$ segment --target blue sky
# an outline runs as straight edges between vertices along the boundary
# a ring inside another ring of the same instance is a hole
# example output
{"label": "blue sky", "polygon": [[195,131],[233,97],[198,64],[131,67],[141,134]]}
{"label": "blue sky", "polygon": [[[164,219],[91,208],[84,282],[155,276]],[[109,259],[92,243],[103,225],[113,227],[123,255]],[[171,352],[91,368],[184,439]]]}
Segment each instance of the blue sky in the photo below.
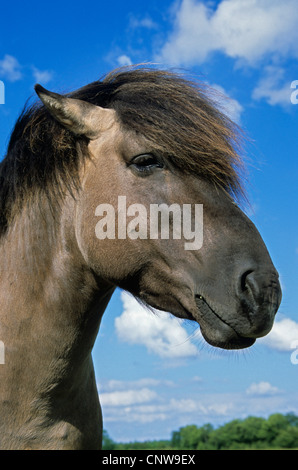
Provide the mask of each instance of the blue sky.
{"label": "blue sky", "polygon": [[169,438],[172,431],[188,424],[202,425],[208,422],[217,425],[235,418],[243,418],[249,415],[266,416],[275,412],[298,412],[298,371],[294,343],[298,344],[298,312],[297,283],[298,278],[297,169],[298,105],[294,104],[294,92],[291,83],[298,78],[298,12],[296,0],[236,0],[206,1],[190,0],[112,1],[58,2],[54,0],[49,4],[34,1],[5,3],[1,7],[0,56],[0,77],[5,87],[5,103],[0,105],[0,150],[3,157],[12,127],[26,100],[33,95],[33,86],[37,82],[54,91],[61,92],[72,90],[98,78],[117,66],[143,62],[155,62],[162,66],[179,68],[197,76],[227,95],[230,99],[227,111],[244,129],[250,140],[246,148],[249,175],[248,192],[251,204],[247,211],[261,232],[281,277],[283,299],[272,333],[248,350],[230,352],[218,350],[206,344],[195,326],[164,314],[158,319],[140,309],[134,301],[117,289],[107,309],[93,353],[98,385],[102,399],[104,426],[113,439],[121,441]]}

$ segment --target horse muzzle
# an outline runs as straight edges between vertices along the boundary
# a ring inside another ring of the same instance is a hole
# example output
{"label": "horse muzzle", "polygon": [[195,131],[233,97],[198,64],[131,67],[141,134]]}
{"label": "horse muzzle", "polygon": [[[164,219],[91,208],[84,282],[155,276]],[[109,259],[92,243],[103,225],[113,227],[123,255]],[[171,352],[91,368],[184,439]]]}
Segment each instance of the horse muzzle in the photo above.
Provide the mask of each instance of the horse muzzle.
{"label": "horse muzzle", "polygon": [[275,316],[281,301],[281,290],[277,273],[266,274],[261,272],[247,271],[239,278],[239,283],[236,290],[234,302],[231,302],[231,307],[227,309],[227,301],[223,304],[213,299],[212,296],[198,295],[196,297],[197,314],[193,317],[200,325],[202,334],[206,341],[211,345],[225,349],[241,349],[251,346],[257,338],[264,336],[269,333],[273,325]]}

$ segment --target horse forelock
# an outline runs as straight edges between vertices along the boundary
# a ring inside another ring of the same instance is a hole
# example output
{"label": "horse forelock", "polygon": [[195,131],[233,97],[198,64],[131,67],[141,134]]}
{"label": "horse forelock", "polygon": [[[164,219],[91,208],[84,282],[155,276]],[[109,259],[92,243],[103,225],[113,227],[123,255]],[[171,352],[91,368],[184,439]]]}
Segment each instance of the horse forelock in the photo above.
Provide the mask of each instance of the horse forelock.
{"label": "horse forelock", "polygon": [[[207,87],[201,83],[189,81],[179,74],[142,67],[136,67],[129,69],[121,69],[111,73],[102,80],[93,82],[67,95],[96,105],[115,109],[123,126],[144,135],[160,152],[182,171],[197,174],[220,186],[235,197],[244,195],[241,175],[242,163],[240,152],[241,133],[235,124],[219,110]],[[43,191],[49,196],[49,200],[53,205],[65,192],[65,188],[70,191],[79,185],[79,168],[81,160],[88,156],[86,138],[76,136],[56,122],[49,114],[44,107],[35,105],[23,111],[16,124],[11,136],[6,156],[0,165],[0,233],[5,231],[12,215],[34,192]]]}
{"label": "horse forelock", "polygon": [[123,124],[128,128],[132,128],[144,135],[170,159],[180,170],[200,175],[238,197],[244,195],[243,180],[243,161],[240,156],[243,135],[239,127],[220,111],[217,102],[217,93],[203,83],[190,81],[179,75],[168,72],[144,69],[135,69],[126,73],[121,72],[109,75],[106,80],[108,84],[113,84],[115,88],[112,100],[112,105],[116,110]]}

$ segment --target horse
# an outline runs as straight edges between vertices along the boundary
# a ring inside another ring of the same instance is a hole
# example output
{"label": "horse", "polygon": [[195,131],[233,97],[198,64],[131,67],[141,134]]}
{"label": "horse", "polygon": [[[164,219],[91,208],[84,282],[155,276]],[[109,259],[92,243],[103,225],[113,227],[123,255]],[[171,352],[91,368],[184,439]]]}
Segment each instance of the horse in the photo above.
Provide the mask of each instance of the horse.
{"label": "horse", "polygon": [[[70,93],[58,94],[36,85],[37,100],[33,105],[25,106],[12,131],[6,154],[0,165],[0,274],[0,338],[5,347],[5,364],[0,365],[0,448],[16,450],[77,450],[101,448],[102,417],[91,354],[103,314],[116,287],[126,290],[149,308],[167,311],[179,318],[197,322],[206,341],[215,347],[226,349],[245,349],[271,330],[281,299],[281,291],[277,272],[259,232],[240,207],[245,196],[241,130],[219,108],[212,94],[204,84],[178,73],[141,66],[111,71],[107,76]],[[190,224],[194,227],[194,209],[197,204],[202,210],[202,241],[196,249],[185,249],[185,235],[161,237],[159,228],[153,237],[141,235],[136,219],[130,236],[121,230],[122,211],[117,202],[125,196],[128,207],[144,206],[149,220],[151,205],[167,206],[169,229],[174,226],[173,205],[183,210],[190,207]],[[96,236],[96,226],[105,214],[97,212],[100,203],[115,208],[115,236]]]}

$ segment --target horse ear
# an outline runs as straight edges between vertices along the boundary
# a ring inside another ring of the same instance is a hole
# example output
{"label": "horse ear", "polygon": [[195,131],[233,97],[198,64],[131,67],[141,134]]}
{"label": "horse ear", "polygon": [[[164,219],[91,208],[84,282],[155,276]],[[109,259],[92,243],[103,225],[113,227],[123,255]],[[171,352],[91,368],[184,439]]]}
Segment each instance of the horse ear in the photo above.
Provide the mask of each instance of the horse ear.
{"label": "horse ear", "polygon": [[51,92],[42,87],[42,86],[38,84],[34,87],[37,94],[52,116],[65,127],[77,135],[83,135],[90,139],[96,139],[102,131],[109,129],[115,120],[115,111],[111,109],[102,108],[79,99],[69,98],[59,94]]}

